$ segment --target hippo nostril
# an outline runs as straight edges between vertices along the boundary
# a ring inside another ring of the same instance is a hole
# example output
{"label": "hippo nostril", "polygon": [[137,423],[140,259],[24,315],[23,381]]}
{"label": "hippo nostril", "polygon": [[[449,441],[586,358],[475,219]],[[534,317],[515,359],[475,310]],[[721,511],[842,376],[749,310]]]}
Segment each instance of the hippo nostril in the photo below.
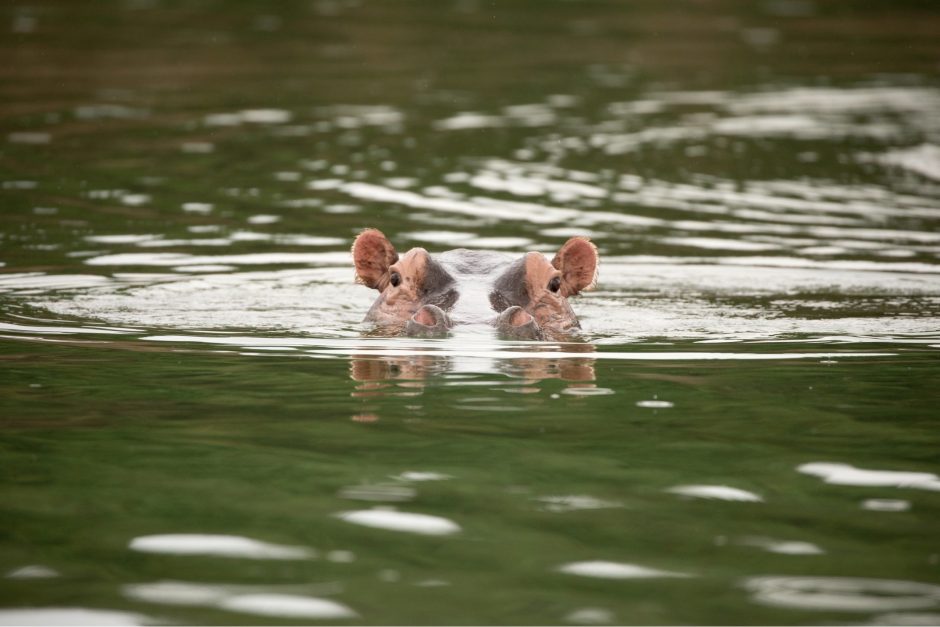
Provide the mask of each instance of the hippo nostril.
{"label": "hippo nostril", "polygon": [[444,312],[437,307],[432,305],[427,305],[420,308],[413,316],[413,320],[418,323],[425,326],[436,326],[444,324],[446,319]]}
{"label": "hippo nostril", "polygon": [[508,317],[508,321],[511,326],[517,327],[522,326],[534,321],[532,316],[522,308],[517,308],[517,310],[512,312]]}
{"label": "hippo nostril", "polygon": [[497,319],[496,326],[500,332],[514,339],[540,339],[542,335],[541,329],[533,317],[521,307],[517,306],[512,306],[503,311]]}
{"label": "hippo nostril", "polygon": [[433,305],[424,305],[416,311],[414,315],[409,319],[405,330],[408,335],[417,336],[434,336],[446,333],[451,324],[449,319],[444,311],[438,307]]}
{"label": "hippo nostril", "polygon": [[520,306],[511,306],[500,313],[497,320],[498,326],[504,327],[509,326],[515,327],[524,325],[534,320],[533,317]]}

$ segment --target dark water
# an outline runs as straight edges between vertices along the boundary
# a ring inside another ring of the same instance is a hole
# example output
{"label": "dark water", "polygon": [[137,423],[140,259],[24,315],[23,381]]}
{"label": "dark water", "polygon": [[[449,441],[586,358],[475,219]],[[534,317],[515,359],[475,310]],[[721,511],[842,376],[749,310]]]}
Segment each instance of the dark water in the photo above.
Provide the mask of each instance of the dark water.
{"label": "dark water", "polygon": [[[937,412],[940,337],[940,12],[929,2],[408,2],[329,0],[276,3],[126,0],[119,2],[12,2],[0,11],[0,623],[189,624],[326,623],[411,624],[940,624],[940,441]],[[571,343],[510,342],[473,327],[436,341],[376,337],[360,321],[375,293],[354,283],[348,247],[358,230],[381,228],[400,247],[554,251],[571,235],[589,235],[602,254],[598,287],[573,302],[585,331]]]}

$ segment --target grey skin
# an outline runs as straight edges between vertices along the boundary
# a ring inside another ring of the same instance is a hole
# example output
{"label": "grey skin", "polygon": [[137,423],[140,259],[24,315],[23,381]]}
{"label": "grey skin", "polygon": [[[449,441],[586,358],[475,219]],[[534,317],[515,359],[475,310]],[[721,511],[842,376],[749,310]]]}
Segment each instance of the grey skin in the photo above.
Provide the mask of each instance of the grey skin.
{"label": "grey skin", "polygon": [[503,336],[515,339],[551,339],[563,337],[581,327],[567,299],[593,287],[596,281],[598,258],[596,248],[587,238],[575,237],[568,240],[551,260],[536,251],[517,256],[493,252],[458,249],[432,256],[424,248],[414,248],[400,256],[384,234],[375,229],[366,229],[356,238],[352,249],[357,281],[380,292],[365,318],[386,333],[422,337],[444,336],[455,324],[491,323]]}

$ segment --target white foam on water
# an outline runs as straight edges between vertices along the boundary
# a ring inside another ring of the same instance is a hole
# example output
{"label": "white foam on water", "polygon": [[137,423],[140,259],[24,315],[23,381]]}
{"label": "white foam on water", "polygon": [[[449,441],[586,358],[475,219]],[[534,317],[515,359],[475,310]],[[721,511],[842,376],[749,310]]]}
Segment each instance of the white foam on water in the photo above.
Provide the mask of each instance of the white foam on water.
{"label": "white foam on water", "polygon": [[[126,598],[147,603],[192,607],[208,607],[249,614],[290,618],[331,619],[349,618],[357,616],[356,612],[339,602],[305,594],[265,590],[263,586],[210,584],[175,581],[162,581],[151,583],[122,585],[121,592]],[[282,588],[302,588],[334,591],[342,588],[334,584],[316,584],[314,585],[278,586]]]}
{"label": "white foam on water", "polygon": [[681,578],[690,577],[691,575],[684,573],[663,570],[641,566],[634,564],[600,560],[592,561],[573,562],[559,566],[556,570],[562,573],[588,577],[607,579],[629,579],[668,578],[672,577]]}
{"label": "white foam on water", "polygon": [[529,238],[517,237],[476,237],[465,242],[465,246],[481,249],[524,249],[532,245],[533,241]]}
{"label": "white foam on water", "polygon": [[236,269],[234,266],[218,264],[206,264],[204,265],[178,266],[173,268],[173,271],[187,273],[205,273],[226,272],[230,272]]}
{"label": "white foam on water", "polygon": [[291,112],[279,109],[248,109],[240,112],[239,115],[243,122],[258,124],[281,124],[289,122],[292,117]]}
{"label": "white foam on water", "polygon": [[940,478],[934,473],[881,470],[869,470],[857,468],[848,464],[825,462],[815,462],[800,465],[797,469],[801,473],[813,475],[822,478],[826,483],[838,485],[876,487],[914,488],[940,492]]}
{"label": "white foam on water", "polygon": [[867,510],[885,512],[902,512],[910,510],[912,504],[908,501],[899,499],[867,499],[862,502],[861,507]]}
{"label": "white foam on water", "polygon": [[145,205],[151,202],[152,198],[149,194],[137,193],[121,195],[120,200],[123,204],[130,206],[140,206]]}
{"label": "white foam on water", "polygon": [[181,253],[130,253],[99,256],[87,259],[85,263],[92,266],[170,266],[216,264],[255,265],[302,264],[334,264],[350,261],[350,254],[341,252],[329,252],[325,253],[258,253],[238,255],[192,255]]}
{"label": "white foam on water", "polygon": [[150,625],[157,623],[155,619],[141,614],[109,610],[68,607],[62,608],[18,608],[0,609],[0,625],[17,625],[22,626],[33,625],[46,627],[52,625],[119,627],[127,626]]}
{"label": "white foam on water", "polygon": [[326,559],[331,562],[338,563],[350,563],[354,562],[356,558],[354,553],[352,551],[344,550],[333,550],[326,553]]}
{"label": "white foam on water", "polygon": [[560,513],[575,511],[619,508],[623,506],[620,502],[616,501],[606,500],[587,495],[563,495],[561,496],[552,496],[536,497],[535,500],[543,504],[542,509],[549,512]]}
{"label": "white foam on water", "polygon": [[12,570],[6,573],[5,577],[9,579],[46,579],[57,578],[61,576],[59,572],[49,567],[42,565],[28,565]]}
{"label": "white foam on water", "polygon": [[270,214],[257,214],[255,215],[249,216],[247,220],[249,224],[258,225],[272,224],[280,221],[282,216]]}
{"label": "white foam on water", "polygon": [[843,114],[875,113],[883,111],[935,113],[940,107],[940,90],[932,88],[890,86],[854,88],[802,87],[780,90],[768,90],[747,94],[735,94],[727,93],[720,103],[733,112],[745,114],[780,111],[797,111],[828,114],[832,113]]}
{"label": "white foam on water", "polygon": [[392,477],[391,478],[403,481],[417,482],[436,481],[448,480],[453,478],[453,476],[447,474],[431,471],[406,471]]}
{"label": "white foam on water", "polygon": [[437,231],[418,231],[399,234],[401,238],[444,245],[453,245],[462,246],[477,236],[473,233],[453,231],[435,230]]}
{"label": "white foam on water", "polygon": [[788,555],[820,555],[826,553],[820,547],[810,542],[798,541],[790,541],[778,540],[770,538],[754,537],[742,538],[741,543],[748,546],[752,546],[760,548],[772,553]]}
{"label": "white foam on water", "polygon": [[671,408],[674,407],[674,403],[668,401],[660,400],[643,400],[636,403],[637,407],[657,409]]}
{"label": "white foam on water", "polygon": [[121,587],[122,594],[127,598],[143,602],[172,605],[189,606],[212,605],[232,594],[238,587],[221,585],[172,581],[162,581],[154,583],[128,584]]}
{"label": "white foam on water", "polygon": [[940,181],[940,146],[929,144],[922,144],[915,147],[893,150],[880,154],[869,154],[863,155],[863,159],[878,162],[882,164],[899,167],[934,180]]}
{"label": "white foam on water", "polygon": [[316,109],[324,117],[329,118],[331,122],[340,128],[347,129],[352,129],[364,127],[379,127],[389,129],[399,129],[406,119],[405,113],[398,109],[387,105],[364,105],[338,104]]}
{"label": "white foam on water", "polygon": [[227,238],[193,238],[191,239],[157,239],[139,242],[135,245],[142,248],[161,248],[185,246],[196,246],[207,247],[205,246],[220,247],[232,245],[232,240]]}
{"label": "white foam on water", "polygon": [[129,330],[113,329],[98,327],[71,327],[44,325],[23,325],[0,322],[0,332],[24,334],[62,335],[85,334],[122,335],[130,332]]}
{"label": "white foam on water", "polygon": [[777,115],[754,115],[723,118],[713,123],[710,130],[718,135],[732,135],[749,137],[762,136],[792,136],[802,139],[823,139],[844,134],[855,136],[861,134],[858,125],[850,128],[836,127],[823,121],[807,115],[795,114],[779,114]]}
{"label": "white foam on water", "polygon": [[461,527],[449,519],[431,515],[384,509],[373,509],[342,512],[335,515],[341,519],[354,524],[393,531],[438,536],[454,534],[461,531]]}
{"label": "white foam on water", "polygon": [[[400,348],[368,348],[354,343],[345,348],[320,348],[326,345],[337,344],[326,340],[279,338],[256,338],[274,345],[283,344],[297,346],[308,346],[314,355],[343,355],[363,357],[400,357],[404,358],[426,356],[434,357],[467,358],[480,360],[495,359],[551,360],[556,359],[650,361],[705,361],[720,360],[767,361],[801,359],[822,359],[834,356],[842,358],[883,357],[897,356],[897,353],[883,352],[744,353],[724,352],[668,352],[664,351],[587,353],[581,352],[547,352],[500,350],[463,350],[454,348],[436,349],[417,348],[404,345]],[[254,340],[246,337],[229,338],[219,337],[174,335],[157,335],[140,338],[150,341],[250,346]]]}
{"label": "white foam on water", "polygon": [[204,214],[208,214],[214,209],[214,205],[210,203],[200,202],[186,202],[181,205],[182,210],[189,213]]}
{"label": "white foam on water", "polygon": [[326,620],[355,618],[359,615],[347,606],[336,601],[314,597],[287,594],[267,593],[257,593],[231,596],[216,604],[220,609],[263,616],[297,619],[309,619]]}
{"label": "white foam on water", "polygon": [[614,390],[609,388],[593,386],[593,384],[589,385],[580,384],[566,387],[561,393],[567,395],[583,397],[596,396],[605,396],[615,394]]}
{"label": "white foam on water", "polygon": [[104,244],[137,244],[144,242],[162,239],[162,235],[156,234],[118,234],[114,235],[94,235],[84,237],[85,241]]}
{"label": "white foam on water", "polygon": [[597,625],[610,624],[615,622],[615,617],[613,612],[604,608],[590,607],[575,609],[565,616],[565,621],[569,623],[588,625]]}
{"label": "white foam on water", "polygon": [[149,109],[136,108],[120,105],[108,103],[97,103],[88,105],[81,105],[74,108],[73,112],[76,117],[83,120],[124,119],[142,119],[148,117],[150,113]]}
{"label": "white foam on water", "polygon": [[908,626],[912,627],[919,626],[934,627],[940,624],[940,613],[924,612],[893,612],[874,616],[869,624],[876,626]]}
{"label": "white foam on water", "polygon": [[197,141],[183,142],[180,148],[183,153],[190,154],[209,154],[215,151],[215,146],[212,142]]}
{"label": "white foam on water", "polygon": [[52,135],[46,132],[30,131],[21,131],[17,132],[8,133],[7,139],[11,143],[34,145],[42,145],[49,144],[52,139]]}
{"label": "white foam on water", "polygon": [[826,611],[866,612],[927,609],[940,605],[940,586],[924,583],[896,580],[838,577],[765,576],[748,578],[742,584],[751,594],[754,601],[761,604],[794,609]]}
{"label": "white foam on water", "polygon": [[755,493],[732,487],[721,485],[680,485],[668,489],[667,492],[683,496],[695,498],[747,502],[762,502],[763,498]]}
{"label": "white foam on water", "polygon": [[657,240],[662,243],[677,246],[699,248],[711,250],[720,250],[754,252],[759,252],[775,250],[779,250],[780,246],[768,243],[751,242],[739,239],[733,239],[698,237],[664,237]]}
{"label": "white foam on water", "polygon": [[30,292],[37,293],[65,290],[75,290],[109,285],[113,282],[107,277],[83,274],[66,274],[62,275],[37,273],[14,273],[0,275],[0,293],[7,292]]}
{"label": "white foam on water", "polygon": [[518,203],[499,199],[483,198],[465,199],[424,195],[413,192],[367,183],[356,183],[343,184],[339,189],[352,197],[362,200],[408,206],[414,208],[467,215],[477,218],[486,218],[547,224],[576,219],[580,211],[542,205]]}
{"label": "white foam on water", "polygon": [[436,130],[465,130],[487,128],[498,128],[506,125],[507,120],[503,116],[490,115],[474,112],[462,112],[453,116],[435,121],[433,125]]}
{"label": "white foam on water", "polygon": [[205,534],[160,534],[133,538],[129,544],[129,548],[135,551],[171,555],[193,555],[253,559],[298,560],[311,559],[317,556],[313,550],[305,547],[280,545],[264,542],[241,536]]}
{"label": "white foam on water", "polygon": [[[474,187],[488,191],[498,191],[520,196],[532,196],[561,195],[570,199],[583,198],[603,199],[609,196],[610,192],[606,189],[600,186],[583,182],[551,178],[530,169],[514,168],[508,172],[484,169],[476,173],[469,179],[468,184]],[[496,166],[501,168],[505,162],[489,162],[488,167]]]}

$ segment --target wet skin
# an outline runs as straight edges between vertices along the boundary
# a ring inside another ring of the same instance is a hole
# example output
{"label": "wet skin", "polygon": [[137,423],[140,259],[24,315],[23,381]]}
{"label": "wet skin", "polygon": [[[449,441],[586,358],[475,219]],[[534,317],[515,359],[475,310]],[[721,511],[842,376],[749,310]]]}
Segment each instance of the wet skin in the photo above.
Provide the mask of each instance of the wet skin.
{"label": "wet skin", "polygon": [[562,246],[551,261],[540,252],[529,252],[515,259],[500,253],[459,249],[432,256],[424,248],[413,248],[401,256],[383,233],[375,229],[366,229],[356,238],[352,249],[357,281],[380,292],[365,318],[385,331],[413,336],[438,336],[446,333],[454,324],[484,322],[494,325],[502,335],[516,339],[551,339],[565,335],[581,327],[567,299],[595,286],[598,258],[596,248],[587,238],[573,237]]}

